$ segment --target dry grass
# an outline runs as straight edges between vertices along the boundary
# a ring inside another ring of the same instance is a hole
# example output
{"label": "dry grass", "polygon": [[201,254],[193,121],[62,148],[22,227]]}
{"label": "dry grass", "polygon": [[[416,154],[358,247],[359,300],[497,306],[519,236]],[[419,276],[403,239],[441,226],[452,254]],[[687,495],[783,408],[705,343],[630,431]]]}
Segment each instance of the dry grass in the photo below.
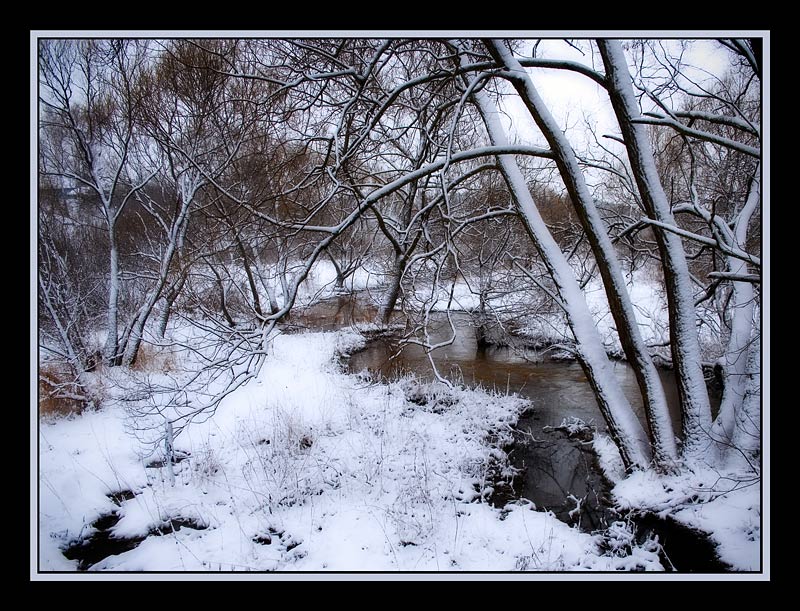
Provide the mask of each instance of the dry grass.
{"label": "dry grass", "polygon": [[51,365],[40,366],[38,388],[38,405],[40,418],[67,417],[71,415],[80,413],[86,408],[86,402],[69,396],[79,394],[71,375]]}
{"label": "dry grass", "polygon": [[174,356],[171,352],[167,352],[157,346],[141,343],[136,360],[131,368],[138,371],[157,372],[172,372],[177,370]]}

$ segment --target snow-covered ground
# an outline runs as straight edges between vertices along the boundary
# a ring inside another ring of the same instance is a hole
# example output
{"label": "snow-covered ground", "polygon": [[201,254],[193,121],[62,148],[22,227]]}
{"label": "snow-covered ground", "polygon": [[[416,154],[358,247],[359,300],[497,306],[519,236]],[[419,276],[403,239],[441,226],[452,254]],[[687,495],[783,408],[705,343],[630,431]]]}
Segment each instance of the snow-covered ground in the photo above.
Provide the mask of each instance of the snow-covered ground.
{"label": "snow-covered ground", "polygon": [[695,465],[692,470],[685,470],[675,475],[664,475],[649,471],[640,471],[625,477],[617,448],[608,436],[598,436],[593,443],[606,476],[615,484],[612,493],[616,507],[622,510],[652,512],[663,518],[669,516],[686,526],[709,534],[716,546],[716,551],[722,561],[739,571],[761,571],[761,496],[760,479],[751,474]]}
{"label": "snow-covered ground", "polygon": [[[338,358],[362,346],[365,338],[353,331],[277,335],[257,378],[230,394],[213,412],[191,421],[174,441],[177,455],[188,457],[174,466],[174,485],[163,462],[163,443],[153,452],[152,440],[163,433],[162,415],[142,416],[142,403],[121,400],[140,384],[170,384],[186,375],[179,370],[199,358],[180,346],[213,348],[201,329],[176,316],[169,330],[175,346],[162,346],[143,368],[128,372],[113,370],[93,377],[104,408],[64,419],[42,420],[39,425],[39,571],[75,571],[78,564],[61,553],[73,542],[91,537],[95,521],[114,512],[119,519],[110,529],[112,537],[145,539],[132,550],[102,558],[90,571],[517,571],[663,570],[654,541],[637,544],[630,526],[620,521],[601,534],[586,534],[523,501],[495,509],[487,500],[494,477],[511,475],[504,447],[521,412],[530,407],[525,400],[473,390],[436,386],[409,378],[384,385],[343,371]],[[759,570],[761,504],[759,482],[733,481],[737,474],[698,469],[678,476],[662,476],[648,471],[621,478],[617,451],[609,440],[597,436],[594,444],[609,477],[615,482],[614,499],[620,509],[654,511],[710,533],[724,562],[739,570]],[[658,342],[667,331],[663,295],[641,280],[630,287],[647,342]],[[334,294],[335,269],[322,260],[301,287],[297,305],[306,305]],[[586,288],[587,299],[604,338],[615,336],[602,289],[591,282]],[[452,294],[452,309],[472,309],[479,303],[466,283],[458,282]],[[347,283],[349,289],[374,289],[381,278],[360,269]],[[565,333],[555,315],[538,328]],[[172,530],[174,520],[192,521],[189,526]],[[449,296],[443,294],[436,307],[444,307]],[[131,490],[130,499],[111,495]],[[150,394],[156,404],[167,395]],[[220,390],[224,378],[207,391]]]}
{"label": "snow-covered ground", "polygon": [[[479,390],[444,389],[405,379],[385,386],[342,372],[336,357],[361,345],[362,337],[349,332],[280,335],[258,379],[230,395],[209,419],[189,425],[175,441],[176,450],[190,457],[175,465],[175,486],[171,485],[165,468],[146,465],[161,456],[144,456],[125,407],[113,402],[101,410],[40,424],[40,571],[75,570],[77,562],[65,558],[61,550],[73,540],[89,536],[94,520],[116,510],[121,518],[111,531],[118,537],[141,537],[161,529],[163,536],[149,536],[135,549],[100,560],[91,570],[156,571],[210,570],[413,571],[461,571],[662,569],[652,543],[637,547],[619,524],[607,536],[585,534],[522,502],[499,510],[486,502],[491,472],[503,471],[508,462],[501,446],[509,440],[510,428],[527,403],[519,398],[491,395]],[[189,519],[202,529],[184,527],[172,533],[170,519]],[[117,506],[108,495],[128,489],[136,495]]]}

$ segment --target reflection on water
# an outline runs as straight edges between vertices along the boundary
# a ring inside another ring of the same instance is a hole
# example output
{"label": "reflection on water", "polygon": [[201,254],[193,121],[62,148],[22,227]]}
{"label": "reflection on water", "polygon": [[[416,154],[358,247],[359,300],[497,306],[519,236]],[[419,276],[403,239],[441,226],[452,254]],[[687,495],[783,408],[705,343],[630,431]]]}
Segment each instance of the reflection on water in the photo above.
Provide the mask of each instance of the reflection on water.
{"label": "reflection on water", "polygon": [[[520,471],[511,490],[496,494],[493,502],[499,505],[521,497],[531,500],[539,509],[552,511],[559,519],[587,531],[601,530],[619,518],[609,499],[609,485],[600,471],[589,436],[570,437],[556,428],[567,418],[576,417],[603,433],[608,429],[581,366],[576,362],[549,360],[533,349],[504,347],[479,348],[469,313],[458,312],[450,314],[456,330],[454,335],[444,313],[435,315],[429,329],[429,342],[433,344],[453,339],[451,343],[432,352],[439,373],[454,381],[519,395],[532,400],[533,410],[521,417],[517,425],[516,441],[509,450],[510,463]],[[681,571],[715,572],[729,569],[717,559],[713,545],[701,534],[687,529],[674,522],[651,517],[637,519],[639,537],[657,533],[671,559],[665,566]],[[418,345],[408,345],[398,352],[400,343],[397,337],[379,337],[370,341],[365,349],[350,356],[348,367],[354,374],[368,369],[375,375],[391,379],[410,372],[429,380],[434,378],[425,350]],[[332,330],[356,323],[374,321],[378,309],[362,296],[345,296],[317,303],[300,317],[305,325],[324,330]],[[637,382],[632,370],[625,362],[613,362],[613,372],[645,428],[645,416]],[[675,432],[680,433],[678,394],[674,372],[661,369],[661,376]],[[719,408],[719,394],[711,393],[712,413]]]}
{"label": "reflection on water", "polygon": [[[575,361],[566,362],[543,359],[541,355],[531,349],[503,347],[478,348],[470,315],[463,313],[453,313],[452,317],[457,330],[453,343],[433,351],[434,360],[440,373],[454,380],[504,392],[516,393],[531,400],[535,409],[535,421],[540,426],[558,426],[564,418],[573,416],[595,425],[599,431],[606,431],[606,426],[590,386],[580,365]],[[398,340],[393,338],[381,338],[370,342],[366,349],[353,355],[349,362],[350,371],[359,372],[365,369],[388,378],[407,372],[413,372],[421,377],[432,378],[432,372],[428,358],[421,346],[407,345],[398,356]],[[625,362],[612,362],[613,371],[632,406],[645,426],[645,416],[637,382],[632,369]],[[680,430],[680,415],[678,409],[678,393],[673,371],[661,370],[660,374],[664,387],[676,435]],[[430,330],[431,343],[445,341],[452,336],[451,328],[443,316],[438,316]]]}
{"label": "reflection on water", "polygon": [[[519,471],[519,475],[513,484],[516,497],[523,497],[533,501],[538,509],[552,511],[560,520],[588,531],[595,531],[606,527],[619,516],[610,509],[609,488],[599,469],[590,441],[571,439],[562,431],[550,430],[544,431],[529,417],[523,417],[518,424],[517,442],[509,449],[510,463]],[[503,505],[510,498],[496,499],[496,505]]]}
{"label": "reflection on water", "polygon": [[290,324],[295,324],[321,331],[331,331],[359,323],[372,323],[377,319],[378,307],[370,298],[366,291],[353,294],[338,295],[331,298],[316,302],[305,308],[298,308],[290,313],[286,321]]}

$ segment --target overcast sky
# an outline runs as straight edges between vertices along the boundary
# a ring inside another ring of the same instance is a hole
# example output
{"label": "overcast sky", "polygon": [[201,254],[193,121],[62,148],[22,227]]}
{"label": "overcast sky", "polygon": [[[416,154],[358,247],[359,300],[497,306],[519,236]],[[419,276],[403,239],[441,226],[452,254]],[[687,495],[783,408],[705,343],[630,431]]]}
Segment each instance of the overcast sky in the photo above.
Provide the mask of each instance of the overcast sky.
{"label": "overcast sky", "polygon": [[[584,117],[588,118],[591,126],[599,129],[600,133],[618,132],[608,97],[602,87],[585,76],[565,70],[530,68],[529,73],[540,94],[561,126],[571,135],[585,130]],[[684,57],[686,63],[709,71],[722,76],[728,64],[728,55],[712,40],[698,40],[693,42]],[[598,58],[594,58],[587,48],[585,55],[561,40],[543,40],[537,48],[537,57],[573,60],[594,67],[602,72],[602,65],[597,65]],[[535,125],[529,120],[514,120],[514,129],[519,136],[526,140],[542,142],[541,137]],[[527,118],[527,113],[519,100],[515,99],[509,104],[509,111],[521,119]],[[535,41],[523,41],[525,54],[529,55]],[[665,44],[675,47],[680,41],[665,41]],[[586,47],[589,41],[579,41],[580,46]],[[703,76],[695,72],[698,77]]]}
{"label": "overcast sky", "polygon": [[[587,123],[599,135],[620,133],[605,89],[585,76],[570,71],[529,67],[528,71],[540,95],[561,127],[569,137],[578,152],[591,143],[592,139],[587,130]],[[695,40],[684,55],[686,66],[693,66],[719,76],[723,75],[729,63],[728,55],[714,40]],[[504,101],[505,109],[509,116],[505,124],[517,139],[524,143],[546,145],[545,141],[529,114],[517,96],[508,96]],[[598,55],[593,58],[587,39],[574,42],[581,50],[572,47],[563,40],[544,40],[537,46],[536,57],[573,60],[595,68],[602,72],[602,64]],[[522,54],[530,56],[535,40],[524,40]],[[602,143],[614,150],[620,151],[621,145],[605,138]],[[676,50],[681,41],[665,39],[664,44]],[[697,70],[693,70],[693,76],[699,79],[709,78]]]}

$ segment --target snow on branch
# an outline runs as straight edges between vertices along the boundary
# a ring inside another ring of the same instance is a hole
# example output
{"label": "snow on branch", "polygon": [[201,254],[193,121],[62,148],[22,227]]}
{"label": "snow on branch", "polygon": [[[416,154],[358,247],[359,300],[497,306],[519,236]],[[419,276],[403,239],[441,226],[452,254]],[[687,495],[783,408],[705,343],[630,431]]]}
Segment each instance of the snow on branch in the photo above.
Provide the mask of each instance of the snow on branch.
{"label": "snow on branch", "polygon": [[668,126],[685,135],[716,144],[738,151],[757,158],[761,158],[761,151],[760,147],[754,147],[720,136],[704,131],[698,130],[687,126],[680,122],[661,114],[653,113],[646,113],[649,115],[631,119],[633,123],[638,123]]}
{"label": "snow on branch", "polygon": [[729,272],[717,271],[719,272],[712,272],[708,274],[708,278],[747,282],[754,284],[761,284],[761,276],[756,274],[744,274]]}
{"label": "snow on branch", "polygon": [[728,255],[748,262],[759,267],[761,266],[761,262],[760,258],[740,250],[732,248],[719,242],[719,241],[682,229],[676,226],[661,222],[653,219],[644,218],[640,221],[647,225],[655,226],[678,235],[713,247]]}

